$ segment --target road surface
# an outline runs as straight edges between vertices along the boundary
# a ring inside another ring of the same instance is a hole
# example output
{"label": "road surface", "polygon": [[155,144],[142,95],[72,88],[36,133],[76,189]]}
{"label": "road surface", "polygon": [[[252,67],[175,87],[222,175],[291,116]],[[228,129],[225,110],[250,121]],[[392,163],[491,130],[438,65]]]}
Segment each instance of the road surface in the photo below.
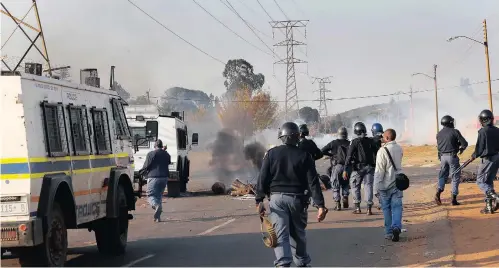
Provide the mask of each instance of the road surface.
{"label": "road surface", "polygon": [[[139,199],[137,211],[133,212],[135,218],[130,222],[128,247],[126,256],[111,258],[100,255],[95,244],[94,233],[86,230],[69,230],[70,248],[67,266],[220,266],[227,267],[250,266],[257,267],[273,265],[274,255],[271,249],[265,248],[261,240],[259,220],[255,213],[254,200],[242,200],[228,196],[214,196],[210,194],[199,193],[192,196],[172,199],[164,199],[163,222],[153,223],[152,218],[153,210]],[[399,265],[404,263],[397,253],[402,247],[383,239],[382,216],[380,211],[376,210],[373,216],[351,214],[352,209],[338,212],[331,210],[324,223],[316,223],[316,209],[309,208],[308,249],[313,261],[312,266],[388,266]],[[411,168],[405,170],[412,180],[411,189],[425,188],[433,182],[427,179],[435,177],[436,172],[435,168]],[[15,256],[2,258],[2,266],[18,266]],[[324,192],[328,207],[333,207],[331,192]],[[318,164],[318,169],[323,170],[326,166]],[[410,233],[413,227],[407,227]],[[403,245],[404,237],[399,244]]]}

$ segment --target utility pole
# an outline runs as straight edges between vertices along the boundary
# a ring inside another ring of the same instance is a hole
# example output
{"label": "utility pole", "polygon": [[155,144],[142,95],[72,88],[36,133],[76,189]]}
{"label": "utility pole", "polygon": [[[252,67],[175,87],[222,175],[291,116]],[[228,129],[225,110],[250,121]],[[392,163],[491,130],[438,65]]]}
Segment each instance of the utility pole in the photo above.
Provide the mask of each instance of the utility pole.
{"label": "utility pole", "polygon": [[333,76],[328,76],[330,77],[317,78],[319,77],[313,77],[312,85],[313,84],[317,81],[318,81],[319,85],[319,89],[318,89],[320,97],[319,100],[319,114],[322,121],[323,118],[324,126],[324,130],[327,126],[325,125],[327,124],[326,119],[328,115],[326,99],[326,92],[330,92],[331,91],[326,89],[325,84],[329,84],[331,83],[330,78]]}
{"label": "utility pole", "polygon": [[409,96],[410,100],[410,117],[411,127],[410,131],[411,133],[411,137],[414,137],[414,123],[415,125],[414,118],[414,114],[413,97],[413,89],[411,84],[410,86]]}
{"label": "utility pole", "polygon": [[299,108],[297,90],[296,83],[295,68],[294,63],[306,63],[306,61],[301,60],[294,57],[294,47],[301,45],[307,45],[305,43],[298,41],[294,39],[294,28],[305,27],[309,20],[287,20],[285,21],[271,21],[270,23],[273,29],[285,29],[285,40],[281,41],[273,46],[286,46],[286,58],[275,62],[275,64],[286,64],[287,69],[286,78],[286,87],[285,110],[285,116],[288,121],[289,117],[288,113],[295,110],[298,115]]}
{"label": "utility pole", "polygon": [[148,104],[151,104],[150,97],[150,90],[151,92],[150,88],[147,92],[146,90],[147,101],[148,99]]}
{"label": "utility pole", "polygon": [[412,76],[419,75],[423,75],[433,80],[434,82],[434,88],[435,100],[435,104],[436,128],[436,133],[440,132],[439,131],[439,124],[438,105],[438,95],[437,76],[436,72],[437,70],[437,66],[435,63],[433,66],[433,76],[428,75],[424,73],[416,73],[412,74]]}
{"label": "utility pole", "polygon": [[435,63],[433,66],[434,70],[434,74],[433,78],[434,82],[435,92],[434,90],[435,96],[435,106],[436,124],[436,132],[438,135],[439,129],[439,121],[438,104],[438,93],[437,80],[437,76],[436,72],[437,70],[437,66]]}
{"label": "utility pole", "polygon": [[486,59],[486,63],[488,83],[488,84],[489,106],[491,111],[493,112],[493,104],[492,95],[491,80],[490,67],[489,52],[487,28],[486,20],[484,19],[483,23],[484,39],[485,53]]}

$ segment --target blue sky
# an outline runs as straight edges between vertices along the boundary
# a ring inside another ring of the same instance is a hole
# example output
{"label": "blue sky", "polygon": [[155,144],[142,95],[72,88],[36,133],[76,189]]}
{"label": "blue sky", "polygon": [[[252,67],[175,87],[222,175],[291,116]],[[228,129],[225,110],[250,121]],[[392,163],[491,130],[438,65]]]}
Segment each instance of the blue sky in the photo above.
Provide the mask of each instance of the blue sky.
{"label": "blue sky", "polygon": [[[484,50],[482,46],[463,39],[449,43],[445,40],[452,35],[465,35],[482,40],[481,24],[485,17],[488,23],[492,78],[499,78],[499,1],[428,0],[412,1],[381,0],[377,1],[301,0],[276,0],[290,19],[306,19],[310,21],[306,29],[307,39],[297,32],[298,39],[307,43],[308,47],[296,50],[296,56],[310,63],[296,65],[299,99],[311,100],[319,97],[316,84],[311,84],[309,76],[335,76],[328,85],[330,98],[384,94],[408,90],[410,84],[416,89],[432,89],[432,81],[424,77],[410,78],[415,71],[431,74],[433,63],[438,65],[438,82],[441,87],[458,85],[460,77],[468,77],[473,81],[486,81]],[[125,0],[39,0],[39,8],[51,61],[57,65],[71,65],[73,78],[77,80],[79,68],[98,68],[106,86],[110,64],[116,66],[116,79],[134,95],[138,95],[151,88],[151,95],[159,96],[166,88],[177,86],[201,90],[218,95],[224,92],[222,72],[224,65],[204,55],[162,28]],[[284,100],[285,66],[272,64],[276,59],[263,53],[241,40],[208,15],[191,0],[134,0],[135,3],[185,39],[223,62],[236,58],[244,58],[254,65],[255,71],[266,75],[266,87],[277,100]],[[243,18],[261,32],[260,37],[270,47],[284,37],[278,30],[273,40],[269,19],[256,0],[229,0]],[[218,0],[196,0],[204,7],[233,30],[258,47],[271,53],[237,16]],[[388,101],[387,97],[381,98],[328,102],[329,112],[337,112],[363,105]],[[19,56],[27,45],[19,31],[2,50],[2,55]],[[3,1],[14,15],[22,17],[29,7],[31,1],[23,0]],[[284,16],[273,0],[260,0],[266,11],[276,20],[285,20]],[[2,45],[14,26],[9,18],[1,15]],[[486,83],[474,86],[475,91],[486,93]],[[308,105],[317,108],[319,102],[301,102],[300,106]],[[285,48],[279,48],[274,51],[282,58],[285,54]],[[420,93],[419,98],[431,98],[433,93]],[[31,53],[28,57],[37,59],[37,54]],[[498,92],[499,82],[492,84]],[[34,23],[33,17],[28,17],[27,22]],[[442,102],[452,101],[443,97]]]}

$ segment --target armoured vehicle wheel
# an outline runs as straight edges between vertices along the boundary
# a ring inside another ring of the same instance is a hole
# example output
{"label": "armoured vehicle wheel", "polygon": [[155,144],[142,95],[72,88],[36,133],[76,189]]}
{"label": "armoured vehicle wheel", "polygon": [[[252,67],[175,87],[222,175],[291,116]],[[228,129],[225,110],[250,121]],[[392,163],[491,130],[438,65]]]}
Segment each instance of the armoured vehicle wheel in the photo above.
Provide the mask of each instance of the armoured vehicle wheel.
{"label": "armoured vehicle wheel", "polygon": [[123,186],[119,185],[117,199],[119,206],[119,214],[117,218],[105,218],[100,221],[95,231],[97,246],[100,253],[108,255],[120,255],[125,253],[127,243],[128,225],[128,210],[125,192]]}
{"label": "armoured vehicle wheel", "polygon": [[31,248],[28,248],[20,252],[19,259],[21,266],[52,266],[61,267],[65,265],[68,250],[67,231],[62,211],[58,203],[54,202],[54,204],[51,212],[47,217],[46,224],[47,228],[44,234],[44,240],[42,244]]}

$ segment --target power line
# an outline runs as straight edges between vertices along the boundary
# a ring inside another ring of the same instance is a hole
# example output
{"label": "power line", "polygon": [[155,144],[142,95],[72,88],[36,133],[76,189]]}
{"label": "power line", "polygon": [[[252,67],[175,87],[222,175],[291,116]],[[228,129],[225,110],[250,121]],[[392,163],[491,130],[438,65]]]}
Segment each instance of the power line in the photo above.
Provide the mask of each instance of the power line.
{"label": "power line", "polygon": [[149,14],[134,3],[130,0],[127,1],[147,16],[165,29],[183,41],[188,44],[192,47],[209,57],[218,62],[224,65],[225,65],[225,62],[213,56],[196,46],[185,39],[170,29],[162,23],[160,22]]}
{"label": "power line", "polygon": [[289,18],[277,2],[278,1],[274,0],[274,2],[277,6],[286,19],[287,20],[289,20]]}
{"label": "power line", "polygon": [[[424,89],[426,90],[399,91],[392,93],[374,95],[356,96],[349,97],[329,98],[325,99],[328,101],[351,100],[364,99],[375,98],[396,96],[403,95],[408,95],[418,93],[432,92],[436,89]],[[170,96],[160,96],[152,97],[149,98],[169,99],[174,100],[185,101],[210,102],[211,100],[200,99],[186,98],[181,98]],[[228,100],[228,102],[244,103],[251,102],[268,102],[264,100],[261,101],[257,100]],[[438,88],[439,91],[447,89],[460,88],[462,85],[451,86]],[[303,102],[320,102],[320,99],[304,99],[296,101]],[[469,85],[474,85],[487,83],[489,81],[476,81],[478,82],[469,83]],[[271,100],[270,102],[286,102],[286,100]],[[499,81],[499,78],[491,80],[491,82]]]}
{"label": "power line", "polygon": [[[228,0],[225,0],[225,2],[222,0],[219,1],[226,6],[226,7],[238,16],[253,33],[262,43],[263,44],[277,57],[279,58],[277,54],[265,43],[250,25],[246,20],[242,18],[242,17],[230,3]],[[228,4],[229,6],[226,5]]]}
{"label": "power line", "polygon": [[227,29],[235,35],[250,45],[262,52],[270,56],[272,56],[273,55],[263,50],[247,40],[240,35],[234,31],[221,21],[217,18],[211,13],[207,10],[200,4],[195,0],[191,0],[208,14],[215,20],[221,24]]}

